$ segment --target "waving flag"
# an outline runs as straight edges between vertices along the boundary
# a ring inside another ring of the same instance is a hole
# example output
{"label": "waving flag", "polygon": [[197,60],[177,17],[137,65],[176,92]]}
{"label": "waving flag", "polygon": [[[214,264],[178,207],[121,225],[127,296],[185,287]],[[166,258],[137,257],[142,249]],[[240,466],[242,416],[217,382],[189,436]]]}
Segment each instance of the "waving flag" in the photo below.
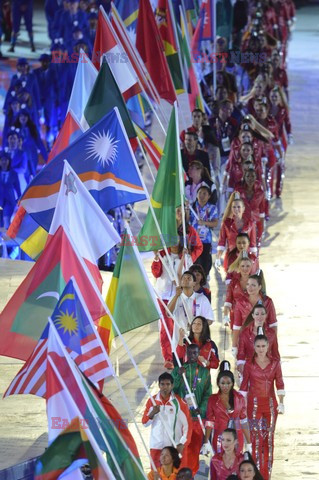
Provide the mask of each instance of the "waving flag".
{"label": "waving flag", "polygon": [[179,135],[177,122],[176,102],[172,111],[163,152],[161,160],[152,193],[151,202],[161,231],[159,233],[150,208],[149,209],[144,223],[139,233],[138,240],[139,251],[148,251],[157,250],[164,247],[160,234],[161,232],[164,237],[167,246],[177,245],[179,237],[177,233],[176,218],[176,209],[181,203],[181,197],[183,193],[184,186],[180,156]]}
{"label": "waving flag", "polygon": [[200,11],[198,20],[192,40],[191,45],[192,52],[193,58],[196,61],[197,56],[201,53],[201,42],[204,40],[213,40],[215,36],[214,29],[213,12],[214,0],[203,0]]}
{"label": "waving flag", "polygon": [[155,87],[143,61],[134,43],[131,39],[119,14],[113,3],[111,7],[112,11],[112,17],[111,21],[115,32],[129,59],[138,77],[143,88],[147,94],[151,99],[157,103],[161,101],[158,93]]}
{"label": "waving flag", "polygon": [[48,163],[56,156],[70,145],[77,139],[80,137],[84,130],[78,121],[74,113],[70,109],[67,113],[65,118],[61,129],[57,137],[49,154],[47,162]]}
{"label": "waving flag", "polygon": [[114,3],[127,29],[130,36],[134,44],[135,42],[136,32],[138,12],[139,4],[139,0],[115,0]]}
{"label": "waving flag", "polygon": [[135,129],[140,140],[145,150],[149,156],[153,163],[156,169],[157,170],[158,170],[160,162],[161,157],[163,153],[163,151],[160,146],[156,143],[150,135],[142,129],[136,125],[135,124]]}
{"label": "waving flag", "polygon": [[144,0],[140,3],[138,16],[137,31],[136,46],[143,60],[153,82],[160,96],[160,97],[173,104],[176,99],[176,93],[164,51],[164,47],[161,38],[149,0]]}
{"label": "waving flag", "polygon": [[75,278],[79,289],[82,294],[92,318],[96,320],[106,313],[101,304],[99,296],[87,276],[87,268],[81,258],[77,256],[71,241],[64,229],[60,226],[56,233],[48,241],[42,253],[26,277],[20,285],[0,314],[0,355],[26,360],[30,356],[40,337],[60,295],[71,277]]}
{"label": "waving flag", "polygon": [[[98,446],[107,454],[107,462],[115,477],[119,479],[114,459],[115,458],[125,479],[141,480],[145,477],[134,441],[131,436],[123,436],[121,430],[128,428],[125,422],[117,413],[113,416],[111,408],[104,408],[96,393],[77,369],[70,358],[65,356],[56,338],[50,334],[48,349],[48,367],[47,382],[48,386],[47,399],[47,410],[49,426],[49,440],[53,440],[63,429],[63,422],[71,421],[76,415],[84,419]],[[53,420],[58,420],[54,426]]]}
{"label": "waving flag", "polygon": [[159,0],[157,11],[158,24],[158,28],[163,42],[165,53],[175,89],[177,94],[181,94],[185,91],[182,71],[179,56],[179,47],[176,29],[174,13],[172,9],[170,0]]}
{"label": "waving flag", "polygon": [[[74,116],[79,124],[81,124],[82,120],[83,113],[96,79],[98,74],[98,71],[82,49],[80,51],[80,58],[78,63],[74,80],[71,94],[68,106],[68,112],[72,111]],[[84,121],[83,127],[88,128]]]}
{"label": "waving flag", "polygon": [[127,56],[114,31],[110,21],[107,16],[102,6],[100,6],[94,47],[92,55],[93,61],[97,69],[100,69],[100,63],[103,55],[105,57],[112,71],[114,77],[125,100],[141,92],[141,89],[138,83],[136,73],[131,65]]}
{"label": "waving flag", "polygon": [[117,108],[110,112],[99,122],[83,134],[80,138],[43,168],[31,182],[21,198],[21,204],[33,217],[37,223],[49,231],[59,192],[65,159],[67,160],[103,211],[107,212],[111,209],[119,206],[140,201],[146,198],[135,158],[130,146]]}
{"label": "waving flag", "polygon": [[109,480],[113,477],[101,455],[98,448],[95,449],[95,444],[92,445],[88,438],[87,427],[80,418],[75,417],[71,422],[55,440],[37,461],[35,468],[34,480],[54,480],[60,477],[63,473],[68,475],[68,479],[71,473],[75,475],[75,470],[81,465],[89,463],[91,469],[92,475],[95,480]]}
{"label": "waving flag", "polygon": [[[75,279],[71,279],[67,284],[59,299],[51,318],[63,343],[81,371],[94,383],[98,382],[113,374],[111,363],[101,345],[101,340],[98,338],[95,327],[85,304],[76,285]],[[47,325],[40,339],[31,355],[11,383],[4,395],[4,397],[15,394],[32,394],[44,397],[46,396],[47,343],[49,329],[49,325]]]}

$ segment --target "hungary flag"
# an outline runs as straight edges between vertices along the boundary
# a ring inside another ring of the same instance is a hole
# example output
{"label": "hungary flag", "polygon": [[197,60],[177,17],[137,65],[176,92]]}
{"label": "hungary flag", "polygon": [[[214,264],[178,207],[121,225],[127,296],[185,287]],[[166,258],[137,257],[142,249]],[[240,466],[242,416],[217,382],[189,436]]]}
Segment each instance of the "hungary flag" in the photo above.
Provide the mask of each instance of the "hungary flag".
{"label": "hungary flag", "polygon": [[45,248],[39,258],[0,314],[0,355],[26,360],[30,356],[38,341],[50,316],[53,311],[60,296],[71,277],[75,278],[93,319],[96,320],[105,314],[99,298],[87,275],[87,268],[82,259],[78,257],[65,231],[60,227],[48,241]]}

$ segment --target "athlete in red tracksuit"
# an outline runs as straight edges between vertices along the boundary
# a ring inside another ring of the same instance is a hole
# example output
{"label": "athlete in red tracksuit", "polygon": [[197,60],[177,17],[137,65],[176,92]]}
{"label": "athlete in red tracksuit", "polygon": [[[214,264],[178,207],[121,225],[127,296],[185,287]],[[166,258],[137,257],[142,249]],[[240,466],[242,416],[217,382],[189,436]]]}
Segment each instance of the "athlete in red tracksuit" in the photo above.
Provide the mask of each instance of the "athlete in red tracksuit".
{"label": "athlete in red tracksuit", "polygon": [[[248,361],[244,366],[243,379],[240,392],[247,396],[247,410],[251,435],[253,456],[257,466],[265,480],[269,480],[271,475],[273,460],[275,427],[278,413],[284,413],[283,398],[285,394],[284,385],[280,363],[278,359],[273,360],[267,355],[268,345],[267,337],[263,335],[258,335],[255,339],[255,355],[252,360]],[[275,392],[275,385],[280,402],[279,406],[278,404]]]}

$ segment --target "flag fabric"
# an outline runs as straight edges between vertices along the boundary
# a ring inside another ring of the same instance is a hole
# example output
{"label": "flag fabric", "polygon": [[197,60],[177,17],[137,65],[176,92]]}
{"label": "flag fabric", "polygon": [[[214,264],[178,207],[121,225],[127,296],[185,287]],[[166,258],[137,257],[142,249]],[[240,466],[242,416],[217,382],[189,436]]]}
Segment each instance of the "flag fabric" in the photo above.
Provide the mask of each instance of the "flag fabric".
{"label": "flag fabric", "polygon": [[70,145],[76,140],[80,137],[84,130],[80,124],[71,110],[69,110],[66,115],[61,129],[57,137],[49,154],[47,162],[48,163],[56,156]]}
{"label": "flag fabric", "polygon": [[104,479],[106,480],[110,479],[109,472],[103,471],[103,468],[98,459],[98,454],[90,442],[86,433],[86,426],[80,417],[75,417],[71,422],[55,440],[38,460],[35,467],[35,471],[34,480],[56,480],[62,473],[75,474],[75,469],[84,464],[89,463],[93,478],[100,480]]}
{"label": "flag fabric", "polygon": [[181,197],[184,193],[183,188],[183,179],[181,175],[180,158],[179,136],[178,134],[176,106],[172,111],[163,152],[150,201],[153,207],[161,232],[159,232],[155,222],[150,207],[148,210],[145,221],[138,236],[138,246],[140,251],[148,251],[157,250],[164,247],[160,236],[162,232],[166,246],[172,246],[177,244],[179,240],[176,224],[176,209],[181,203]]}
{"label": "flag fabric", "polygon": [[64,161],[66,159],[104,212],[119,206],[144,200],[146,196],[134,155],[128,141],[118,110],[115,108],[106,115],[93,127],[84,133],[78,140],[56,157],[39,172],[30,183],[20,201],[21,205],[30,213],[37,223],[47,230],[49,230],[57,200],[61,183]]}
{"label": "flag fabric", "polygon": [[148,133],[136,125],[135,124],[135,129],[140,140],[145,150],[152,161],[156,169],[157,170],[158,170],[160,162],[161,157],[163,153],[163,151],[161,148]]}
{"label": "flag fabric", "polygon": [[127,108],[129,112],[135,128],[136,133],[137,133],[136,129],[136,125],[137,125],[141,128],[145,128],[145,108],[143,100],[141,94],[138,94],[128,100],[126,104]]}
{"label": "flag fabric", "polygon": [[149,0],[144,0],[140,3],[138,15],[137,29],[136,46],[143,60],[153,82],[160,96],[160,97],[173,104],[176,99],[176,93],[164,51],[164,47],[161,38]]}
{"label": "flag fabric", "polygon": [[[131,330],[152,322],[160,318],[160,314],[157,301],[151,288],[143,266],[139,261],[140,255],[137,249],[133,246],[134,240],[131,234],[124,234],[121,247],[119,251],[112,278],[106,298],[106,303],[120,332],[124,333]],[[112,324],[108,315],[100,319],[98,326],[99,333],[102,339],[108,340],[108,352],[110,349],[110,343],[117,334],[112,328]],[[112,332],[107,338],[103,331],[106,328]]]}
{"label": "flag fabric", "polygon": [[16,242],[19,246],[31,259],[35,259],[42,251],[46,243],[48,235],[48,232],[39,225],[26,211],[22,206],[19,206],[17,211],[7,231],[7,235]]}
{"label": "flag fabric", "polygon": [[183,77],[179,55],[179,47],[176,29],[176,24],[173,9],[172,11],[170,0],[159,0],[157,11],[156,10],[158,21],[158,27],[163,43],[165,53],[175,89],[176,93],[180,94],[185,91]]}
{"label": "flag fabric", "polygon": [[135,40],[136,34],[137,21],[139,4],[139,0],[115,0],[114,3],[125,25],[132,40]]}
{"label": "flag fabric", "polygon": [[42,253],[26,277],[20,285],[0,314],[0,355],[26,360],[30,356],[38,341],[62,291],[71,277],[75,279],[93,320],[99,319],[105,312],[95,288],[87,276],[87,268],[83,261],[76,253],[72,242],[63,228],[59,227],[56,233],[48,241]]}
{"label": "flag fabric", "polygon": [[107,455],[107,462],[115,478],[119,478],[113,458],[116,459],[124,478],[140,480],[145,478],[138,467],[140,463],[136,446],[132,437],[127,435],[123,438],[122,429],[128,428],[125,422],[119,415],[111,417],[111,410],[106,410],[102,405],[99,399],[86,380],[77,369],[70,358],[65,356],[57,339],[50,333],[48,349],[47,411],[49,427],[49,440],[52,441],[67,424],[76,416],[85,419],[88,428],[98,445]]}
{"label": "flag fabric", "polygon": [[137,137],[133,125],[126,107],[123,97],[105,57],[104,58],[98,75],[84,112],[84,117],[90,127],[94,126],[96,123],[104,117],[106,113],[111,111],[114,107],[118,108],[120,115],[125,127],[126,132],[129,138]]}
{"label": "flag fabric", "polygon": [[94,46],[92,56],[94,62],[97,69],[100,69],[100,61],[105,57],[120,91],[122,94],[124,99],[127,100],[142,91],[138,83],[136,74],[128,59],[127,55],[119,41],[113,29],[112,25],[105,12],[102,6],[100,6],[98,18],[98,22]]}
{"label": "flag fabric", "polygon": [[178,32],[180,40],[185,76],[188,80],[188,97],[191,113],[195,108],[199,108],[204,112],[204,108],[202,96],[195,71],[192,62],[191,57],[189,40],[186,25],[186,20],[184,16],[182,9],[180,12],[180,28],[178,25]]}
{"label": "flag fabric", "polygon": [[202,2],[197,23],[191,43],[191,47],[193,58],[196,62],[196,59],[199,55],[201,51],[201,42],[205,40],[214,40],[214,32],[213,9],[213,2],[216,0],[206,0]]}
{"label": "flag fabric", "polygon": [[75,76],[68,106],[68,112],[72,111],[78,123],[83,122],[82,126],[85,130],[89,127],[83,119],[82,120],[84,110],[97,77],[98,72],[96,68],[82,49],[80,49],[80,57],[78,62]]}
{"label": "flag fabric", "polygon": [[[101,342],[97,335],[96,329],[74,279],[71,279],[67,284],[59,299],[53,312],[51,318],[63,343],[80,370],[94,383],[98,382],[113,374],[113,370],[109,359],[101,346]],[[49,325],[47,324],[34,350],[23,366],[13,380],[4,395],[4,397],[16,394],[32,394],[42,397],[46,396],[47,345],[49,329]]]}
{"label": "flag fabric", "polygon": [[135,45],[135,41],[133,42],[127,31],[123,22],[117,10],[113,4],[111,5],[112,17],[111,21],[115,32],[129,59],[134,70],[137,75],[144,90],[148,96],[155,102],[159,104],[160,100],[159,95],[155,87],[143,61]]}
{"label": "flag fabric", "polygon": [[65,161],[60,188],[54,213],[51,224],[49,234],[53,235],[61,225],[67,230],[77,248],[77,251],[83,259],[95,265],[98,259],[108,251],[112,249],[121,239],[114,227],[100,207],[90,194],[86,188],[67,161]]}

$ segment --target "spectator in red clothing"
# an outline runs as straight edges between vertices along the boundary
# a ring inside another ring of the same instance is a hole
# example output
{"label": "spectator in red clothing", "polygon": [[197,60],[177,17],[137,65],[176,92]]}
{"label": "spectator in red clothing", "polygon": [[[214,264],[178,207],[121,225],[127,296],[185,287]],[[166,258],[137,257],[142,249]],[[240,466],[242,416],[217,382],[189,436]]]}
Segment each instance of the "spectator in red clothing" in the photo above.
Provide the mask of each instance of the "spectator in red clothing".
{"label": "spectator in red clothing", "polygon": [[218,349],[215,343],[211,339],[209,325],[207,319],[202,316],[196,316],[193,320],[190,326],[190,331],[187,342],[185,338],[186,334],[184,329],[180,327],[179,334],[179,340],[176,352],[182,363],[187,362],[186,347],[187,343],[197,344],[199,348],[198,364],[210,369],[217,369],[219,365]]}

